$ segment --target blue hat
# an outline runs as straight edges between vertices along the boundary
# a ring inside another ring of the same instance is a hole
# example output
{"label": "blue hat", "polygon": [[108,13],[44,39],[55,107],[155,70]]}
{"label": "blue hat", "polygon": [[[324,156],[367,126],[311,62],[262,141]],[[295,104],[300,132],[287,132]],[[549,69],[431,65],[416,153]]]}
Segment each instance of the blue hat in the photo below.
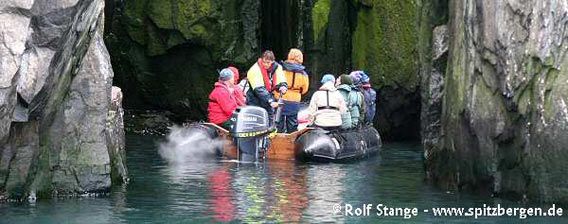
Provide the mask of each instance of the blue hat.
{"label": "blue hat", "polygon": [[331,74],[326,74],[322,77],[321,82],[323,84],[327,82],[335,82],[335,77]]}
{"label": "blue hat", "polygon": [[361,71],[354,71],[349,74],[352,78],[353,82],[353,84],[357,86],[361,84],[361,80],[362,76],[360,72]]}
{"label": "blue hat", "polygon": [[233,72],[228,68],[226,68],[222,70],[219,73],[219,80],[221,81],[225,81],[230,80],[233,76]]}
{"label": "blue hat", "polygon": [[364,71],[360,71],[361,77],[361,83],[368,83],[370,82],[370,78],[369,77]]}

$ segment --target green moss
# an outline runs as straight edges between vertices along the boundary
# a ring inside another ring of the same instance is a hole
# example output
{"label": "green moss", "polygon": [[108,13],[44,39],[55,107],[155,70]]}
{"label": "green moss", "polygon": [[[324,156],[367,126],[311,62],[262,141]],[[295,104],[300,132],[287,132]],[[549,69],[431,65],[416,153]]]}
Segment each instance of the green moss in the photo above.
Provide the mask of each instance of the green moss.
{"label": "green moss", "polygon": [[148,55],[154,56],[166,53],[167,49],[184,43],[190,40],[194,43],[204,43],[208,41],[215,42],[213,33],[217,33],[218,27],[212,25],[209,21],[214,12],[211,0],[188,0],[146,1],[127,1],[125,8],[124,21],[128,35],[136,42],[146,46]]}
{"label": "green moss", "polygon": [[159,30],[153,26],[148,26],[147,29],[148,33],[147,34],[147,54],[151,56],[158,55],[160,55],[166,53],[167,47],[166,43],[165,42],[161,37],[159,33]]}
{"label": "green moss", "polygon": [[[377,57],[379,43],[378,43],[377,39],[380,34],[379,27],[375,26],[375,21],[374,14],[372,10],[364,9],[358,13],[357,24],[356,30],[353,35],[353,47],[352,58],[355,69],[360,69],[367,70],[372,74],[371,70],[375,70],[375,68],[371,68],[370,58]],[[375,61],[379,63],[381,62]]]}
{"label": "green moss", "polygon": [[[109,47],[115,69],[115,82],[123,87],[126,94],[125,105],[132,108],[154,108],[167,109],[182,115],[187,112],[190,119],[202,119],[207,110],[200,108],[206,106],[207,98],[216,77],[215,69],[231,64],[235,65],[243,71],[259,56],[258,35],[260,1],[249,0],[229,1],[207,0],[169,0],[161,1],[125,1],[126,7],[124,13],[119,15],[116,26],[112,25],[112,35],[107,34],[107,43],[113,43]],[[133,85],[137,88],[127,88]]]}
{"label": "green moss", "polygon": [[[560,89],[560,86],[556,80],[558,77],[559,72],[555,69],[548,68],[547,70],[545,83],[546,83],[545,87],[544,112],[544,117],[548,120],[554,120],[555,117],[558,111],[557,111],[560,107],[558,104],[557,99],[560,99],[559,95],[557,94],[557,89]],[[554,95],[553,92],[556,92]]]}
{"label": "green moss", "polygon": [[124,20],[125,28],[130,38],[136,42],[143,45],[146,43],[146,36],[147,38],[145,27],[145,19],[146,21],[145,12],[147,1],[145,0],[141,0],[139,1],[126,1],[125,7]]}
{"label": "green moss", "polygon": [[242,13],[242,2],[237,1],[187,0],[147,1],[127,1],[122,23],[126,24],[126,32],[131,39],[145,48],[147,55],[154,56],[166,54],[168,50],[180,45],[187,44],[206,46],[211,49],[211,53],[214,58],[231,61],[242,54],[248,54],[245,58],[248,64],[250,52],[254,49],[249,49],[239,41],[243,38],[243,32],[240,20]]}
{"label": "green moss", "polygon": [[172,10],[172,0],[164,0],[160,1],[150,1],[148,4],[147,16],[160,28],[165,29],[174,29],[174,22],[172,14],[176,12]]}
{"label": "green moss", "polygon": [[516,101],[518,106],[518,110],[521,115],[525,115],[531,110],[530,107],[532,99],[533,93],[534,83],[534,79],[532,79],[521,92],[521,93],[516,95],[515,97],[515,101]]}
{"label": "green moss", "polygon": [[374,2],[376,1],[373,0],[355,0],[356,3],[359,3],[368,7],[372,7],[374,6]]}
{"label": "green moss", "polygon": [[167,39],[167,47],[170,48],[174,47],[181,44],[185,43],[186,40],[185,40],[181,34],[182,33],[176,32],[170,32]]}
{"label": "green moss", "polygon": [[328,22],[330,9],[330,0],[318,0],[312,9],[312,15],[313,33],[313,40],[318,41],[324,31],[326,30]]}
{"label": "green moss", "polygon": [[[454,23],[449,29],[454,31],[449,34],[452,38],[449,48],[450,50],[449,55],[453,55],[448,60],[446,76],[444,82],[444,89],[445,95],[444,102],[445,106],[443,107],[445,111],[444,114],[443,119],[447,119],[454,124],[447,124],[447,128],[451,129],[459,126],[459,117],[466,105],[465,100],[467,81],[465,77],[467,77],[465,70],[468,62],[466,62],[466,53],[464,43],[464,32],[460,32],[466,28],[464,28],[465,24],[461,20]],[[461,4],[461,2],[454,2],[457,4]],[[452,129],[447,132],[451,133]]]}
{"label": "green moss", "polygon": [[[520,114],[525,115],[534,109],[535,96],[534,91],[537,87],[536,82],[538,75],[533,75],[531,79],[522,87],[518,93],[514,95],[514,102],[516,102],[518,106],[519,112]],[[538,58],[533,57],[524,64],[526,74],[538,74],[541,72],[542,68]],[[530,107],[532,103],[533,107]]]}
{"label": "green moss", "polygon": [[401,86],[410,90],[414,90],[418,84],[418,69],[416,49],[418,39],[416,33],[417,29],[416,16],[416,6],[413,0],[408,0],[399,1],[393,0],[376,0],[371,3],[366,1],[365,6],[361,6],[357,15],[357,25],[352,38],[352,61],[355,69],[365,70],[370,74],[374,84],[379,86],[392,85]]}
{"label": "green moss", "polygon": [[203,37],[205,40],[205,38],[207,35],[208,30],[207,29],[204,25],[200,24],[196,24],[192,26],[191,26],[189,30],[190,30],[191,34],[192,34],[198,37]]}
{"label": "green moss", "polygon": [[50,198],[52,195],[53,185],[51,184],[52,176],[51,168],[50,163],[51,158],[50,147],[49,145],[51,144],[47,133],[42,136],[40,134],[40,146],[38,159],[34,169],[36,173],[35,179],[31,185],[30,189],[32,192],[35,191],[38,198]]}
{"label": "green moss", "polygon": [[489,120],[494,119],[503,118],[507,111],[500,95],[501,93],[495,92],[491,89],[484,83],[482,79],[477,79],[474,84],[475,107],[476,109],[475,113],[478,113],[482,115],[481,117]]}
{"label": "green moss", "polygon": [[201,28],[202,25],[198,24],[209,17],[212,12],[212,4],[211,0],[187,0],[183,1],[177,1],[175,9],[177,10],[174,14],[175,24],[175,28],[179,30],[183,34],[186,39],[192,39],[199,38],[204,39],[208,37],[207,29]]}

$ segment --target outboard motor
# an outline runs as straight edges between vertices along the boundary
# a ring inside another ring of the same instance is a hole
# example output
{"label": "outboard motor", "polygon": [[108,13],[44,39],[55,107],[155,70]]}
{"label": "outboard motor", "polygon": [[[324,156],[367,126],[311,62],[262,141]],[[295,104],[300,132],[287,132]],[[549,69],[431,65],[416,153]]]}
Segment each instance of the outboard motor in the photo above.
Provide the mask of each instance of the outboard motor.
{"label": "outboard motor", "polygon": [[265,151],[269,148],[269,141],[268,134],[273,130],[270,126],[268,114],[264,108],[253,106],[245,106],[237,109],[233,114],[231,120],[233,124],[231,132],[238,150],[239,161],[257,161],[263,159],[265,155]]}

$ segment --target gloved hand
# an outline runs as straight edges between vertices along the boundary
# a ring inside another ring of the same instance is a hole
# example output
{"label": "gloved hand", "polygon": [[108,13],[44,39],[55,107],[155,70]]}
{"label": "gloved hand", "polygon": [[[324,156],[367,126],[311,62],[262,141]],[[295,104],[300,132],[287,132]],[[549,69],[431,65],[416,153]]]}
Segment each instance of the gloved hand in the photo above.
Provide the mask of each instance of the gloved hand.
{"label": "gloved hand", "polygon": [[278,102],[271,102],[270,105],[272,108],[277,108],[279,106]]}
{"label": "gloved hand", "polygon": [[283,86],[282,85],[279,89],[279,91],[281,94],[285,94],[287,91],[287,87]]}

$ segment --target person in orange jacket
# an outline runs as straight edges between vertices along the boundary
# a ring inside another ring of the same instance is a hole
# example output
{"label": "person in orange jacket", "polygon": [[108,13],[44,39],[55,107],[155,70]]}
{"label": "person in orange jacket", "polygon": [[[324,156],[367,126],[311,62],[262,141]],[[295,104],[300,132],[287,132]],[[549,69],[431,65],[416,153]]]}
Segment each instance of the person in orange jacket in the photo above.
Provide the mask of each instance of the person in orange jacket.
{"label": "person in orange jacket", "polygon": [[[277,124],[278,132],[285,133],[291,133],[297,130],[298,126],[298,121],[297,117],[299,112],[302,95],[307,93],[309,86],[309,79],[307,74],[303,65],[303,54],[299,49],[293,48],[288,53],[287,61],[281,62],[288,87],[288,91],[282,95],[283,105],[282,112],[282,116]],[[280,99],[280,93],[275,91],[273,93],[276,99]]]}

